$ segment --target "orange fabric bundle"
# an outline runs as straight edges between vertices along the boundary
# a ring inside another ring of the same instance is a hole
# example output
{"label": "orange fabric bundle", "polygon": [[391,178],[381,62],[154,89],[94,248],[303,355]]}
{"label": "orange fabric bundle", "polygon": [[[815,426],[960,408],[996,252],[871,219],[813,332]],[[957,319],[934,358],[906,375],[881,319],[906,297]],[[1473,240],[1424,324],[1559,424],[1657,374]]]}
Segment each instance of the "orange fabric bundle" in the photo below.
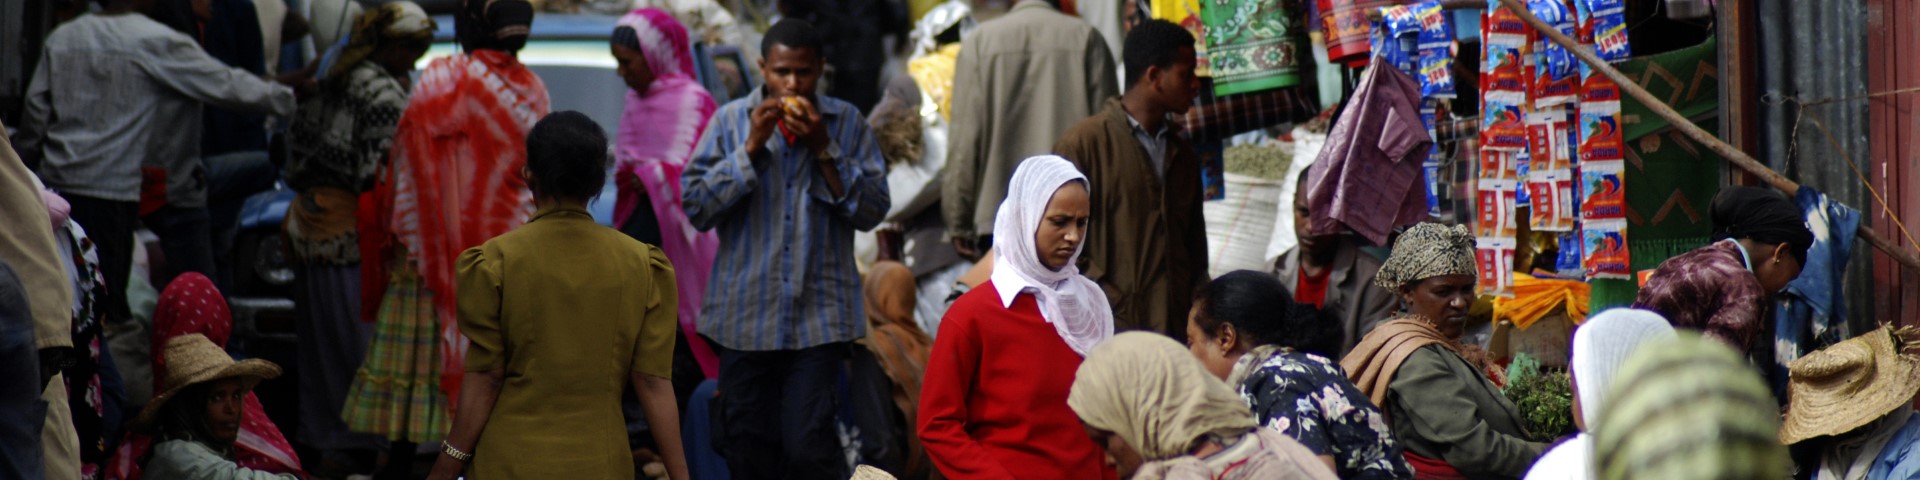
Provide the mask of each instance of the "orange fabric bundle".
{"label": "orange fabric bundle", "polygon": [[1494,302],[1494,321],[1511,320],[1517,329],[1525,329],[1546,316],[1557,307],[1564,305],[1567,315],[1574,325],[1583,324],[1590,312],[1590,286],[1583,282],[1574,280],[1542,279],[1523,273],[1515,272],[1514,298],[1496,298]]}

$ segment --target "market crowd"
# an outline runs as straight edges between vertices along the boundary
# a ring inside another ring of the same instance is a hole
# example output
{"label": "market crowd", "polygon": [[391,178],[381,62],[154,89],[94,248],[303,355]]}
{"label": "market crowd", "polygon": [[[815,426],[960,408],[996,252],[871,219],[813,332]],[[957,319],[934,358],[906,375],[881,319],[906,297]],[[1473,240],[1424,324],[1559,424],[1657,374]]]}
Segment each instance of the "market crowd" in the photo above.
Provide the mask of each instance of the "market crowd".
{"label": "market crowd", "polygon": [[[627,90],[620,124],[602,126],[578,111],[551,111],[548,87],[518,58],[539,8],[524,0],[462,0],[452,19],[458,51],[414,71],[439,25],[419,5],[403,0],[356,7],[333,29],[241,0],[104,0],[78,9],[48,37],[29,86],[25,116],[0,155],[0,478],[118,479],[413,478],[1034,478],[1039,479],[1920,478],[1920,422],[1911,415],[1920,377],[1914,330],[1884,325],[1777,366],[1768,356],[1771,298],[1804,272],[1817,239],[1799,205],[1771,189],[1732,187],[1709,206],[1716,239],[1656,268],[1633,304],[1585,317],[1569,340],[1570,406],[1546,413],[1569,417],[1575,428],[1552,439],[1508,396],[1506,359],[1469,335],[1482,274],[1468,227],[1398,220],[1398,203],[1376,199],[1379,177],[1418,167],[1399,158],[1432,141],[1408,122],[1412,82],[1391,68],[1367,74],[1288,202],[1299,241],[1268,268],[1210,276],[1195,109],[1249,108],[1211,103],[1190,30],[1127,3],[1077,2],[1124,25],[1096,25],[1074,15],[1073,1],[1021,0],[996,19],[977,23],[967,2],[928,3],[901,44],[913,52],[904,72],[884,81],[862,43],[843,31],[847,11],[790,7],[761,34],[754,66],[763,85],[720,105],[697,76],[693,51],[711,17],[649,7],[621,15],[607,45]],[[285,250],[297,266],[297,365],[277,365],[228,344],[236,336],[224,250],[236,184],[274,178],[296,193],[285,215]],[[253,389],[294,371],[298,411],[277,420]],[[317,61],[286,67],[266,53],[308,34],[325,50]],[[616,190],[612,218],[596,220],[589,208],[609,182]],[[155,250],[135,240],[142,227],[159,239]],[[1392,231],[1384,244],[1351,232]]]}

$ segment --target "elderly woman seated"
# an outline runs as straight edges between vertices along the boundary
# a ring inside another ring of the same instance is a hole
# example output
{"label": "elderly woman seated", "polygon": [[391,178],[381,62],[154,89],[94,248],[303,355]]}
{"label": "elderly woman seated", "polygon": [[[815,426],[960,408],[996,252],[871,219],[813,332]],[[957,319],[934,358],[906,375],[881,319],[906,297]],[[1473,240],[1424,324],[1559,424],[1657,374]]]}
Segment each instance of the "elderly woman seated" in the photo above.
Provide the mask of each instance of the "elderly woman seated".
{"label": "elderly woman seated", "polygon": [[1400,237],[1375,279],[1377,285],[1397,293],[1406,307],[1405,313],[1376,327],[1340,362],[1354,384],[1385,412],[1396,436],[1404,446],[1406,459],[1423,478],[1516,478],[1524,474],[1547,444],[1527,441],[1522,417],[1491,378],[1498,371],[1478,346],[1466,346],[1460,342],[1469,307],[1474,303],[1477,274],[1474,257],[1474,238],[1465,227],[1423,223],[1414,226]]}

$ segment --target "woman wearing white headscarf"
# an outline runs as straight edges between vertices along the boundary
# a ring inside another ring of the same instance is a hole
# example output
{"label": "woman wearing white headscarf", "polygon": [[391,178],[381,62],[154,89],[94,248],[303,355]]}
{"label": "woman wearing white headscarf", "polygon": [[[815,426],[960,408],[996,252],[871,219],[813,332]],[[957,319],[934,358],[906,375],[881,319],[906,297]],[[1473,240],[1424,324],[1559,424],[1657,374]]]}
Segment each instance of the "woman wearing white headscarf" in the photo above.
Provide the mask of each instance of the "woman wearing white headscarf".
{"label": "woman wearing white headscarf", "polygon": [[1583,431],[1573,439],[1563,442],[1542,456],[1527,473],[1526,480],[1582,480],[1594,477],[1591,458],[1592,438],[1586,431],[1599,424],[1600,410],[1618,372],[1633,352],[1643,345],[1676,337],[1675,331],[1663,316],[1647,310],[1621,308],[1606,311],[1594,316],[1576,330],[1573,340],[1571,363],[1574,397],[1572,407],[1576,424]]}
{"label": "woman wearing white headscarf", "polygon": [[1244,402],[1229,388],[1215,379],[1184,347],[1170,338],[1148,332],[1130,332],[1116,336],[1095,349],[1080,366],[1067,401],[1097,443],[1101,443],[1118,468],[1121,477],[1139,480],[1330,479],[1338,478],[1330,468],[1302,444],[1273,429],[1261,428]]}
{"label": "woman wearing white headscarf", "polygon": [[918,431],[927,453],[947,478],[1112,479],[1099,447],[1092,442],[1067,404],[1067,395],[1083,356],[1113,334],[1112,312],[1100,288],[1080,274],[1074,263],[1084,241],[1090,214],[1087,180],[1070,162],[1053,155],[1024,160],[1013,175],[995,222],[995,262],[989,281],[959,298],[941,321],[922,386]]}

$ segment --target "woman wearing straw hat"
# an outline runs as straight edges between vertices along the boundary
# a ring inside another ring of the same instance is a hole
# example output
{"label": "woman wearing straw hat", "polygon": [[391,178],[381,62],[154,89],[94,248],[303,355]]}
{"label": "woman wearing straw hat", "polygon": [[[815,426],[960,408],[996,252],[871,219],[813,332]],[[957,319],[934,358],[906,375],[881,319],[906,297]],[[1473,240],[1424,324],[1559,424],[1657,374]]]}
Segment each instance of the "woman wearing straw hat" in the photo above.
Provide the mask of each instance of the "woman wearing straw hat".
{"label": "woman wearing straw hat", "polygon": [[1261,428],[1246,405],[1233,390],[1213,377],[1189,351],[1171,338],[1148,332],[1130,332],[1117,335],[1094,349],[1078,369],[1067,402],[1084,424],[1088,435],[1105,448],[1121,479],[1152,480],[1339,479],[1330,467],[1299,442],[1273,429]]}
{"label": "woman wearing straw hat", "polygon": [[1474,257],[1474,239],[1464,226],[1449,227],[1431,223],[1414,225],[1396,241],[1391,254],[1375,277],[1376,285],[1399,294],[1408,311],[1377,326],[1340,362],[1352,382],[1387,414],[1392,430],[1405,449],[1405,457],[1421,478],[1516,478],[1522,476],[1547,445],[1527,440],[1522,417],[1492,379],[1499,373],[1479,347],[1460,344],[1468,309],[1475,300],[1477,272]]}
{"label": "woman wearing straw hat", "polygon": [[1920,479],[1920,418],[1913,415],[1912,403],[1920,389],[1920,356],[1910,353],[1916,333],[1911,327],[1898,329],[1885,326],[1802,357],[1790,363],[1789,407],[1779,435],[1781,443],[1793,445],[1820,441],[1816,480],[1885,479]]}
{"label": "woman wearing straw hat", "polygon": [[164,356],[168,364],[164,384],[166,388],[140,412],[134,423],[136,429],[152,431],[158,439],[145,468],[145,475],[151,478],[180,479],[292,479],[297,477],[286,474],[275,474],[242,468],[231,459],[233,445],[240,433],[245,408],[244,397],[261,380],[277,377],[282,371],[276,364],[254,358],[236,362],[204,335],[193,334],[173,338],[166,343]]}

